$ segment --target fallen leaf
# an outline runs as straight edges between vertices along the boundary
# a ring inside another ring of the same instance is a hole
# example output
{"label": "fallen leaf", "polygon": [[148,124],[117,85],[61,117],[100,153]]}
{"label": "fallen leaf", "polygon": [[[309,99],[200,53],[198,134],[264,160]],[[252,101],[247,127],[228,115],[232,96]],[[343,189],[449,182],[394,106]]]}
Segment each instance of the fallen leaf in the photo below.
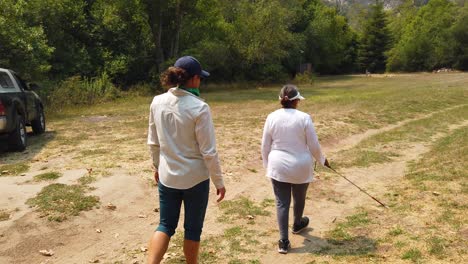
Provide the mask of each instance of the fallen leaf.
{"label": "fallen leaf", "polygon": [[102,230],[100,229],[96,229],[97,234],[98,233],[102,233]]}
{"label": "fallen leaf", "polygon": [[438,196],[442,193],[434,191],[433,191],[432,194],[436,196]]}
{"label": "fallen leaf", "polygon": [[137,216],[139,217],[137,218],[147,218],[147,216],[143,214],[141,214]]}
{"label": "fallen leaf", "polygon": [[153,211],[155,212],[159,212],[159,208],[155,208]]}
{"label": "fallen leaf", "polygon": [[41,250],[38,252],[44,256],[53,256],[54,254],[55,253],[51,250]]}
{"label": "fallen leaf", "polygon": [[142,252],[146,252],[148,249],[145,247],[140,247],[140,251]]}
{"label": "fallen leaf", "polygon": [[89,260],[89,263],[99,263],[100,262],[99,259],[92,259],[94,260]]}
{"label": "fallen leaf", "polygon": [[247,215],[247,219],[252,220],[254,219],[254,216],[250,215]]}

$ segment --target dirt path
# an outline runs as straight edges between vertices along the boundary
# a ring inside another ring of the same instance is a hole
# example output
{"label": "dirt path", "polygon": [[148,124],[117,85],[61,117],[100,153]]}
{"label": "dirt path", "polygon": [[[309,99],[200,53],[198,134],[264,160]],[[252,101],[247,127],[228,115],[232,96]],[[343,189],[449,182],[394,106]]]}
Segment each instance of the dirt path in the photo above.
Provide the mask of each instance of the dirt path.
{"label": "dirt path", "polygon": [[448,111],[466,106],[466,104],[462,104],[443,109],[444,110],[436,111],[423,115],[417,117],[404,120],[391,125],[386,126],[378,129],[370,129],[362,133],[353,135],[347,138],[340,141],[332,146],[332,152],[336,152],[349,149],[357,145],[363,140],[372,136],[392,130],[398,128],[407,124],[411,122],[423,119],[429,118],[434,115]]}
{"label": "dirt path", "polygon": [[[96,188],[91,194],[100,196],[101,208],[83,213],[67,222],[59,223],[50,222],[45,219],[38,219],[38,214],[23,203],[48,183],[27,183],[46,164],[59,166],[69,161],[60,155],[51,155],[46,160],[36,162],[25,176],[0,178],[2,195],[0,201],[0,206],[18,210],[9,221],[0,222],[0,263],[87,263],[98,259],[100,263],[144,263],[145,254],[141,247],[146,247],[147,239],[156,226],[158,215],[152,210],[157,203],[154,187],[150,185],[148,172],[141,172],[143,164],[131,166],[123,164],[120,168],[111,170],[112,176],[104,177],[91,185]],[[293,247],[290,254],[282,256],[276,253],[277,233],[271,232],[269,236],[260,238],[260,242],[269,248],[258,259],[263,263],[304,263],[313,258],[309,252],[328,245],[323,236],[335,223],[351,213],[359,206],[382,210],[373,201],[340,178],[329,181],[320,180],[323,175],[319,174],[316,182],[312,184],[309,193],[310,197],[304,213],[311,217],[311,228],[302,235],[290,236]],[[388,163],[371,166],[367,168],[348,168],[340,171],[351,179],[377,196],[381,198],[389,186],[404,175],[407,162],[415,160],[429,149],[426,144],[415,144],[406,149],[399,157]],[[265,198],[273,198],[270,184],[265,176],[259,156],[250,158],[246,168],[239,169],[232,166],[226,167],[228,192],[226,199],[234,199],[244,195],[256,201],[261,201]],[[396,124],[349,137],[332,146],[324,146],[325,153],[331,155],[341,150],[351,148],[370,136],[397,128],[412,121],[429,117],[439,111],[412,119],[405,120]],[[215,221],[221,213],[214,201],[215,194],[212,193],[206,221],[205,236],[218,236],[223,230],[223,225]],[[64,175],[57,182],[72,184],[86,172],[86,168],[63,170]],[[43,249],[54,249],[55,255],[51,257],[39,256],[38,251]],[[260,223],[275,231],[276,217],[272,215],[267,223]],[[104,206],[110,201],[118,207],[115,211],[107,210]],[[451,128],[468,125],[466,121]],[[103,230],[99,234],[96,229]],[[455,107],[442,110],[447,111]]]}

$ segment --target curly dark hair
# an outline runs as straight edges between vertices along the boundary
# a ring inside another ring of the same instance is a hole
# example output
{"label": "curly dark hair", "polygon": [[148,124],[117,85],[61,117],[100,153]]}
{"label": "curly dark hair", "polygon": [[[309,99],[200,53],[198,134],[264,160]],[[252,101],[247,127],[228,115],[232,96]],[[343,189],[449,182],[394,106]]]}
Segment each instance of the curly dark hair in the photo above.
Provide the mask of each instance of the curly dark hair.
{"label": "curly dark hair", "polygon": [[175,67],[170,67],[160,75],[160,79],[163,86],[176,86],[185,84],[191,77],[183,68]]}

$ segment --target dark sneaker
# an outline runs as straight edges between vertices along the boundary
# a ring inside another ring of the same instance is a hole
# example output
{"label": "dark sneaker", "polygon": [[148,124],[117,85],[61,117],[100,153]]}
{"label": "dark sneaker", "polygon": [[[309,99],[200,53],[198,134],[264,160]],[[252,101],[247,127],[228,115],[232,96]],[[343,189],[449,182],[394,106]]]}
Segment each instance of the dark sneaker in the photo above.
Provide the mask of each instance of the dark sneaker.
{"label": "dark sneaker", "polygon": [[302,217],[299,225],[293,225],[292,233],[294,234],[298,234],[299,233],[306,228],[309,224],[309,218],[304,216],[305,217]]}
{"label": "dark sneaker", "polygon": [[287,254],[288,250],[291,246],[290,241],[286,239],[287,240],[279,240],[278,243],[278,252],[282,254]]}

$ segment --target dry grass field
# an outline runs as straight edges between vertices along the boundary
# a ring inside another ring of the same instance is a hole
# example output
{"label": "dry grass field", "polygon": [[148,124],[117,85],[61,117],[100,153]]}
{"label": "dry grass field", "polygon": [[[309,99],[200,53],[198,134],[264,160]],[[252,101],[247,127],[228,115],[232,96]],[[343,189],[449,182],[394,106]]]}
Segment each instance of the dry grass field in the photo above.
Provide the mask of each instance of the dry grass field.
{"label": "dry grass field", "polygon": [[[449,73],[445,74],[420,74],[322,77],[307,85],[298,85],[306,99],[300,103],[299,109],[312,115],[323,149],[332,166],[388,205],[388,210],[382,207],[337,175],[323,168],[317,168],[316,178],[309,188],[305,212],[311,219],[310,227],[299,235],[291,235],[292,250],[286,255],[279,255],[276,250],[278,236],[273,191],[261,163],[260,146],[263,123],[267,115],[279,107],[277,99],[280,86],[225,88],[212,87],[202,95],[211,106],[216,129],[217,143],[227,187],[227,199],[216,205],[213,186],[203,234],[200,263],[464,263],[468,257],[468,181],[468,73]],[[153,183],[146,140],[148,112],[151,97],[126,97],[113,102],[88,107],[70,108],[48,116],[48,131],[43,135],[30,137],[30,147],[23,153],[0,152],[0,263],[145,263],[147,241],[159,222],[157,190]],[[171,243],[164,263],[183,263],[182,245],[183,225],[179,223],[179,228]],[[53,250],[53,256],[42,256],[39,250]]]}

